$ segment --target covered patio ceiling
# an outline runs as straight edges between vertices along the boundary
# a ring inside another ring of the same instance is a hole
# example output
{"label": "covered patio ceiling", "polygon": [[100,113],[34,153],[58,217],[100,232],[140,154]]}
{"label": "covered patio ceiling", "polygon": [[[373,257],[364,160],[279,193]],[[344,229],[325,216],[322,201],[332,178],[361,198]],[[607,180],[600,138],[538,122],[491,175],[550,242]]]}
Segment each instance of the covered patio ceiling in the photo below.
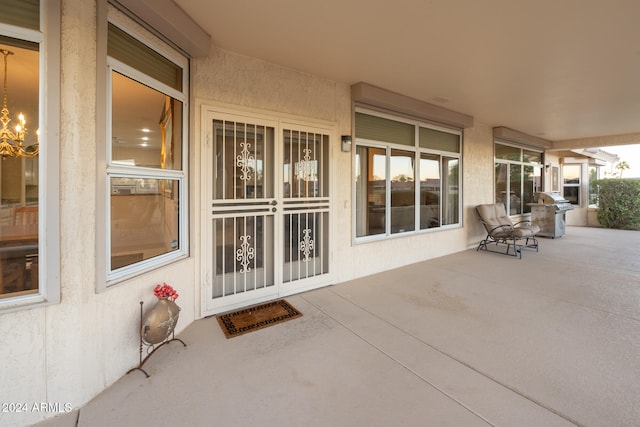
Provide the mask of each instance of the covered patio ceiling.
{"label": "covered patio ceiling", "polygon": [[267,2],[245,1],[174,0],[184,11],[211,36],[214,46],[348,84],[361,81],[473,116],[479,121],[492,127],[503,126],[568,147],[578,138],[581,147],[640,143],[640,42],[640,27],[636,22],[640,12],[640,3],[635,0],[618,0],[614,3],[591,0],[516,2],[509,0],[488,0],[481,2],[466,0],[400,0],[393,2],[378,0],[328,0],[313,2],[278,0]]}

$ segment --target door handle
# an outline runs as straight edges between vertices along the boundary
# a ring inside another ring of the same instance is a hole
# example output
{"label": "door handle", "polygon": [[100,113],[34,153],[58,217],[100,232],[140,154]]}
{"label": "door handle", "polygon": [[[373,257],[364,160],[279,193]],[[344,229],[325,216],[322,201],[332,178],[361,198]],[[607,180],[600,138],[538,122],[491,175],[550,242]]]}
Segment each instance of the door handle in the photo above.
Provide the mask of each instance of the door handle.
{"label": "door handle", "polygon": [[277,212],[277,208],[273,207],[272,210],[272,212],[275,212],[273,213]]}
{"label": "door handle", "polygon": [[277,206],[277,201],[276,200],[272,200],[271,205],[275,206],[276,204]]}

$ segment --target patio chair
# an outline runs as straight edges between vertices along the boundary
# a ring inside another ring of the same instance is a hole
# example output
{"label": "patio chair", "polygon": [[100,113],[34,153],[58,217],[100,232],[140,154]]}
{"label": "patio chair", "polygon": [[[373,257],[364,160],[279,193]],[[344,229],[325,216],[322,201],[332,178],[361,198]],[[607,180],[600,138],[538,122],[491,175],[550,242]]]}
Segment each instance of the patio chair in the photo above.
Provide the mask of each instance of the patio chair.
{"label": "patio chair", "polygon": [[[481,221],[487,232],[487,236],[480,242],[476,250],[484,250],[522,258],[522,249],[534,249],[538,252],[538,243],[536,235],[541,229],[536,225],[531,223],[530,221],[524,220],[514,224],[507,214],[504,204],[500,203],[494,204],[485,204],[476,206],[476,210],[479,216]],[[506,251],[495,250],[490,248],[500,248],[506,246]]]}

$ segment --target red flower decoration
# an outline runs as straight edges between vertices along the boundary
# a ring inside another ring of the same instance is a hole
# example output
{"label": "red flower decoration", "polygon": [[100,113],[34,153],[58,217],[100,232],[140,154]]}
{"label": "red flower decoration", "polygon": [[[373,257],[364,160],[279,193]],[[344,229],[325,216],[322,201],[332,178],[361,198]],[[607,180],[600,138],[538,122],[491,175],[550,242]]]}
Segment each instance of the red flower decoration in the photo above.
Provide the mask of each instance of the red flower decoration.
{"label": "red flower decoration", "polygon": [[176,300],[179,296],[177,292],[169,285],[166,283],[161,284],[163,285],[158,284],[154,289],[154,295],[159,298],[168,298],[171,300]]}

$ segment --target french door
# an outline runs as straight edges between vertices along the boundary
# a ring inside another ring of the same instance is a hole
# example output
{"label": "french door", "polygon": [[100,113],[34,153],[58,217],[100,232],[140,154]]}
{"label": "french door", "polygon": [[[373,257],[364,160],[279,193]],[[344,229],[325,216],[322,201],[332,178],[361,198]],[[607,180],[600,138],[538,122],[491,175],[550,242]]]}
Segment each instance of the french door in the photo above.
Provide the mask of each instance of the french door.
{"label": "french door", "polygon": [[328,284],[331,279],[329,240],[329,140],[330,130],[285,122],[275,119],[254,117],[207,110],[203,115],[207,141],[203,166],[203,181],[206,185],[203,248],[203,278],[204,282],[203,309],[205,315],[216,313]]}

